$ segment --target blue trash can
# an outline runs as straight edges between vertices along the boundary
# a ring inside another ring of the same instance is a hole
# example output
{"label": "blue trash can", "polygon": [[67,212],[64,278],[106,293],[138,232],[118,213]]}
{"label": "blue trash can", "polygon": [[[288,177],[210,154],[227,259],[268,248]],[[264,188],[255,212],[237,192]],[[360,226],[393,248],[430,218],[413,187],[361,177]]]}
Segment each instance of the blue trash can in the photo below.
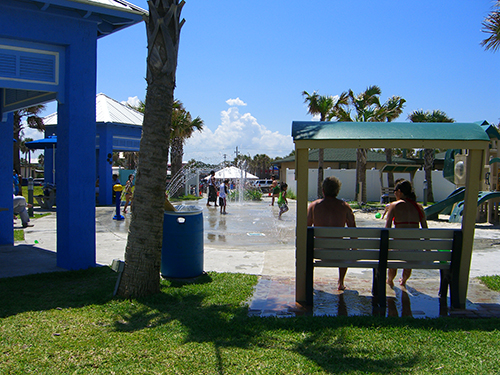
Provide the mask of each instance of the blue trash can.
{"label": "blue trash can", "polygon": [[204,254],[203,245],[203,220],[202,209],[196,206],[182,206],[176,211],[165,211],[164,215],[163,232],[162,252],[161,257],[161,273],[162,277],[171,278],[190,278],[198,276],[203,273],[203,258]]}

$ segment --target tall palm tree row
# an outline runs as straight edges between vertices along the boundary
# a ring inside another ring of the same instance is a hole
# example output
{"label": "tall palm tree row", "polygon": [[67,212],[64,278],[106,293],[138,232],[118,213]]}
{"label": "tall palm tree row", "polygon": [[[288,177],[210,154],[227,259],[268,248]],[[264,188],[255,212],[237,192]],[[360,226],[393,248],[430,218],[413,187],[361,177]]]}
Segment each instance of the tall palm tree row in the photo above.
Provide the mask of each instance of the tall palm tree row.
{"label": "tall palm tree row", "polygon": [[[356,95],[351,89],[341,94],[333,109],[330,118],[338,121],[351,122],[380,122],[391,121],[397,118],[402,112],[406,101],[402,98],[398,96],[391,96],[385,103],[381,104],[380,101],[381,90],[379,86],[372,85],[362,92]],[[366,202],[366,173],[367,149],[357,149],[356,173],[357,189],[361,188],[361,198],[362,202]],[[386,150],[386,155],[390,153],[389,161],[392,161],[392,150]]]}
{"label": "tall palm tree row", "polygon": [[149,14],[145,19],[148,45],[147,68],[147,90],[139,158],[134,196],[134,204],[125,253],[125,266],[118,289],[118,295],[131,298],[140,297],[159,292],[160,288],[160,270],[163,233],[163,222],[167,161],[167,151],[170,137],[178,52],[181,28],[185,21],[179,19],[185,1],[171,0],[148,0]]}
{"label": "tall palm tree row", "polygon": [[[342,93],[338,96],[320,96],[316,91],[311,94],[305,91],[301,94],[305,97],[305,101],[309,106],[309,113],[313,115],[320,114],[320,121],[328,121],[332,120],[346,122],[378,122],[391,121],[397,118],[402,112],[406,101],[402,98],[398,96],[394,96],[388,99],[384,104],[380,103],[381,88],[375,85],[373,85],[357,95],[351,90]],[[367,149],[357,149],[356,175],[357,189],[361,186],[361,198],[364,203],[366,200],[366,173]],[[323,150],[320,148],[318,159],[318,196],[321,196],[321,186],[323,179],[323,167],[324,157]],[[392,162],[392,149],[386,150],[386,158],[388,162]]]}
{"label": "tall palm tree row", "polygon": [[[445,112],[438,110],[428,111],[424,112],[423,110],[416,110],[411,113],[407,118],[412,122],[448,122],[446,123],[454,122],[454,119],[447,116]],[[425,178],[427,182],[427,202],[434,202],[433,192],[432,187],[432,171],[434,163],[435,153],[435,149],[424,149],[424,164]]]}
{"label": "tall palm tree row", "polygon": [[[320,121],[327,121],[331,119],[331,114],[334,107],[337,102],[338,97],[328,96],[320,96],[315,90],[311,95],[307,91],[303,91],[302,95],[305,97],[305,101],[308,105],[308,113],[314,116],[316,115],[320,115]],[[318,181],[317,198],[322,198],[323,167],[324,163],[324,149],[320,148],[318,151]]]}

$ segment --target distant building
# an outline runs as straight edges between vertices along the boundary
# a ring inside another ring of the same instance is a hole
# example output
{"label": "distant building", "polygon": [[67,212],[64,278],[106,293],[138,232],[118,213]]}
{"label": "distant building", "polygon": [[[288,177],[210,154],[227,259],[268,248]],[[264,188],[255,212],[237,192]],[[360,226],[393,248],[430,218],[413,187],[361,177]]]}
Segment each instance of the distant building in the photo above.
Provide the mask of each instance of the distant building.
{"label": "distant building", "polygon": [[[324,149],[324,169],[356,169],[356,149],[328,149]],[[386,163],[385,153],[383,153],[368,150],[367,155],[367,169],[381,169]],[[295,154],[275,161],[272,164],[277,166],[280,170],[280,174],[287,169],[295,169]],[[313,149],[309,151],[309,169],[317,169],[318,165],[318,149]],[[396,156],[392,156],[392,164],[420,164],[417,160]]]}

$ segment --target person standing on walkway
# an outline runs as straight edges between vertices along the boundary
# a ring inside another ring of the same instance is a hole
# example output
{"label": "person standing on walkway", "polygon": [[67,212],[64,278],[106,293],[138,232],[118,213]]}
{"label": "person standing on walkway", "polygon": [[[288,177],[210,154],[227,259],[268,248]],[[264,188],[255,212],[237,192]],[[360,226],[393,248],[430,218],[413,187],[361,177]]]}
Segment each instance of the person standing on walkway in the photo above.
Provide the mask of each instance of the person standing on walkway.
{"label": "person standing on walkway", "polygon": [[220,184],[219,189],[219,199],[220,213],[222,214],[226,214],[226,210],[227,196],[229,181],[230,180],[226,179]]}
{"label": "person standing on walkway", "polygon": [[[310,204],[308,208],[307,221],[307,226],[332,227],[356,227],[355,218],[352,210],[348,203],[337,198],[339,192],[341,187],[341,181],[337,178],[332,176],[325,179],[322,184],[323,198],[316,200]],[[338,291],[347,289],[344,282],[347,268],[339,268]]]}
{"label": "person standing on walkway", "polygon": [[17,170],[13,170],[13,194],[17,196],[18,194],[19,196],[19,176],[16,171]]}
{"label": "person standing on walkway", "polygon": [[210,202],[214,202],[214,206],[217,207],[217,197],[216,186],[215,171],[212,170],[210,173],[210,177],[208,181],[208,192],[207,207],[210,206]]}
{"label": "person standing on walkway", "polygon": [[125,186],[124,190],[125,198],[125,204],[123,209],[123,213],[127,213],[127,208],[130,201],[130,206],[132,203],[133,197],[133,193],[132,189],[134,185],[133,180],[134,182],[134,175],[130,174]]}
{"label": "person standing on walkway", "polygon": [[[422,206],[416,202],[416,197],[410,181],[406,180],[401,180],[396,185],[394,189],[394,194],[396,198],[396,201],[390,204],[387,210],[386,228],[391,228],[394,221],[395,228],[419,228],[420,225],[423,228],[428,228],[427,224],[425,214]],[[403,269],[402,277],[398,280],[401,286],[406,286],[406,282],[411,275],[412,269]],[[397,273],[397,269],[390,268],[388,272],[387,284],[391,287],[394,286],[394,279]]]}

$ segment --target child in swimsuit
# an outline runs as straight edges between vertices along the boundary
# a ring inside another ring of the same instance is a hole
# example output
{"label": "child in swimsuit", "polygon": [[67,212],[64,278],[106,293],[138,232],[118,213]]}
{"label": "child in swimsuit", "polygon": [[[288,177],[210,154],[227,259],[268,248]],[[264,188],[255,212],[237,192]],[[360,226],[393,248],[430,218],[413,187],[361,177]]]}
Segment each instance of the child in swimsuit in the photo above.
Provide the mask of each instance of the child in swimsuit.
{"label": "child in swimsuit", "polygon": [[288,211],[289,209],[287,205],[286,193],[287,191],[287,184],[282,182],[281,187],[281,191],[279,195],[278,202],[279,210],[279,214],[278,218],[281,219],[282,214]]}

